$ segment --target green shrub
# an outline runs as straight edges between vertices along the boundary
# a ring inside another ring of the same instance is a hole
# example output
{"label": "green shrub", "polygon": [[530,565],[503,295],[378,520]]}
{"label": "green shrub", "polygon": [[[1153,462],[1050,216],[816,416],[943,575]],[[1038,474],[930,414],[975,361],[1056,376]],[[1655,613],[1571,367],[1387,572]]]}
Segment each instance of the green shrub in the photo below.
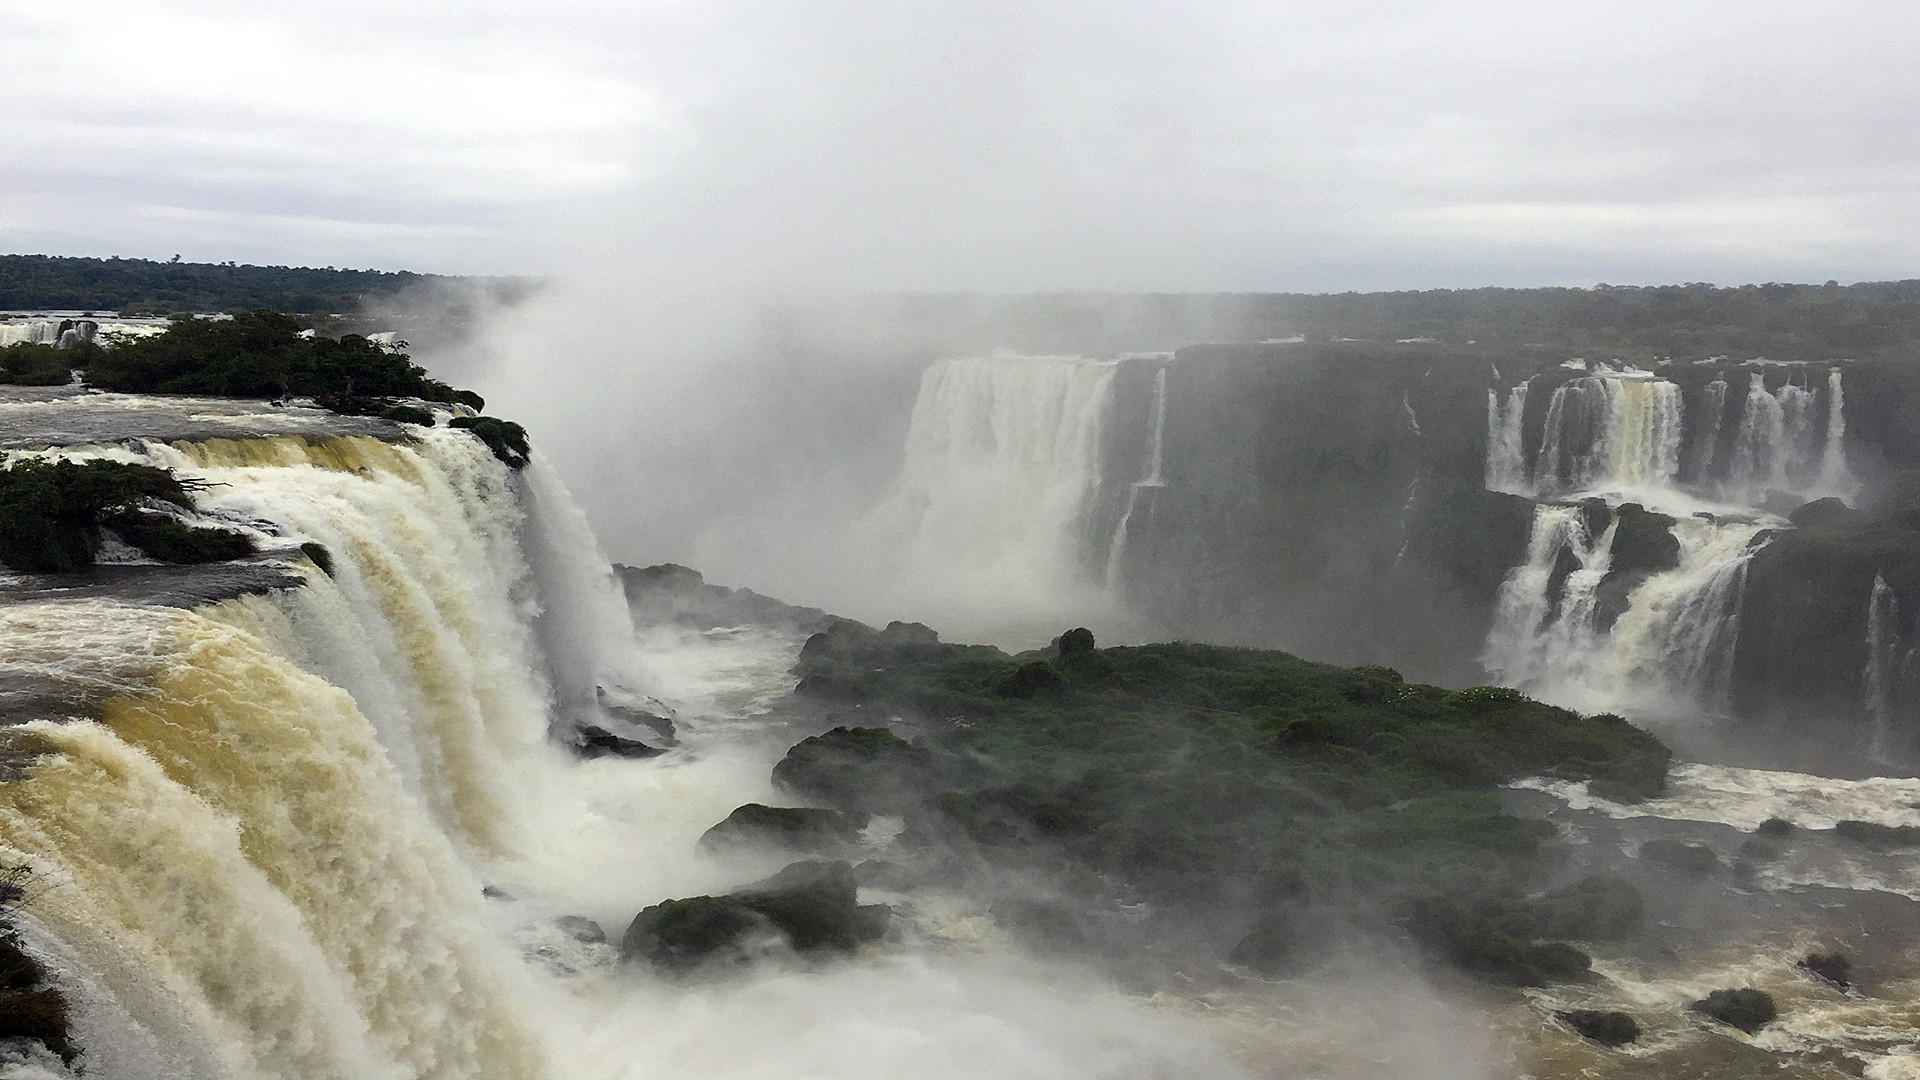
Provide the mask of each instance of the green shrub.
{"label": "green shrub", "polygon": [[102,518],[110,512],[130,511],[142,498],[161,499],[184,507],[191,504],[182,486],[167,470],[102,460],[81,461],[16,460],[0,471],[0,563],[21,571],[45,572],[71,571],[91,565],[99,547]]}
{"label": "green shrub", "polygon": [[459,416],[450,420],[450,426],[472,431],[499,460],[516,470],[524,468],[530,461],[530,445],[524,428],[516,423],[486,416]]}
{"label": "green shrub", "polygon": [[405,405],[395,404],[381,409],[378,415],[385,419],[403,423],[415,424],[423,426],[434,426],[435,421],[433,414],[419,408]]}
{"label": "green shrub", "polygon": [[69,355],[56,347],[44,344],[18,343],[0,348],[0,384],[48,386],[68,384],[71,377]]}

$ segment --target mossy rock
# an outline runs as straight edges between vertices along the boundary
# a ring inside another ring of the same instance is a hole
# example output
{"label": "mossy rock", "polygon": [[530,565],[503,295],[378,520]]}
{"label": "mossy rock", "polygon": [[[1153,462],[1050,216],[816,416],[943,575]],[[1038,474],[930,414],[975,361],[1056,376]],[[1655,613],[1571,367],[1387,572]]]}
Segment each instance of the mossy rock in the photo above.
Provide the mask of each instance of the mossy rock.
{"label": "mossy rock", "polygon": [[1777,1007],[1769,994],[1754,988],[1714,990],[1706,998],[1690,1003],[1688,1009],[1751,1035],[1778,1017]]}
{"label": "mossy rock", "polygon": [[450,426],[470,431],[486,445],[496,458],[515,470],[523,469],[529,464],[531,451],[526,431],[520,424],[493,417],[481,416],[457,416],[450,421]]}
{"label": "mossy rock", "polygon": [[1638,1024],[1630,1015],[1619,1011],[1570,1010],[1554,1012],[1554,1017],[1585,1038],[1607,1047],[1620,1047],[1637,1041],[1641,1032]]}
{"label": "mossy rock", "polygon": [[892,912],[885,905],[857,905],[857,883],[850,863],[812,860],[793,864],[772,877],[721,896],[703,896],[667,901],[640,911],[622,937],[622,958],[641,959],[666,967],[683,968],[724,956],[737,960],[745,958],[744,947],[756,932],[778,932],[797,952],[848,951],[884,936]]}
{"label": "mossy rock", "polygon": [[1843,990],[1852,988],[1851,963],[1846,955],[1836,952],[1810,954],[1799,962],[1799,966],[1811,974]]}
{"label": "mossy rock", "polygon": [[1089,653],[1095,650],[1095,637],[1089,629],[1082,627],[1069,630],[1056,639],[1055,646],[1057,655],[1064,657],[1082,653]]}
{"label": "mossy rock", "polygon": [[808,852],[825,851],[856,843],[867,820],[866,814],[849,814],[833,809],[776,807],[750,802],[736,808],[727,818],[707,831],[700,839],[701,847],[720,848],[735,845],[761,844]]}
{"label": "mossy rock", "polygon": [[378,415],[382,418],[392,421],[430,427],[436,423],[433,414],[416,407],[400,404],[393,404],[381,409]]}
{"label": "mossy rock", "polygon": [[195,565],[239,559],[255,552],[254,544],[247,536],[230,530],[189,526],[163,514],[138,511],[127,511],[106,518],[104,523],[127,542],[151,557],[167,563]]}
{"label": "mossy rock", "polygon": [[1059,671],[1045,661],[1036,660],[1022,665],[1016,669],[997,685],[996,692],[1005,697],[1016,698],[1030,698],[1043,692],[1063,685],[1065,680]]}
{"label": "mossy rock", "polygon": [[1486,979],[1510,985],[1535,987],[1591,979],[1591,957],[1578,949],[1561,942],[1530,943],[1507,932],[1494,919],[1444,898],[1431,897],[1415,900],[1407,927],[1413,936],[1456,967]]}
{"label": "mossy rock", "polygon": [[1620,878],[1605,876],[1593,876],[1526,902],[1522,918],[1526,929],[1535,936],[1588,941],[1609,941],[1630,937],[1639,931],[1644,915],[1644,900],[1632,884]]}
{"label": "mossy rock", "polygon": [[1791,835],[1796,828],[1791,821],[1778,817],[1770,817],[1759,824],[1755,830],[1757,835],[1770,838],[1783,838]]}
{"label": "mossy rock", "polygon": [[841,726],[796,744],[772,771],[775,782],[809,798],[843,810],[869,812],[890,812],[916,804],[922,799],[931,760],[928,752],[906,742],[887,728]]}

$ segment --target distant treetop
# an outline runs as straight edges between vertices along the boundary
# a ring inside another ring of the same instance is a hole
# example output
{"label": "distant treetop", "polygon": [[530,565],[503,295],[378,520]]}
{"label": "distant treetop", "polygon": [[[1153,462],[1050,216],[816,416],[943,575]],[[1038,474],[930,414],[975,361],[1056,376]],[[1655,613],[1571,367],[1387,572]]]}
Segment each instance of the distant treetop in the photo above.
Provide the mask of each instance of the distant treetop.
{"label": "distant treetop", "polygon": [[107,259],[35,255],[0,255],[0,311],[73,310],[134,315],[163,315],[178,311],[210,312],[265,309],[306,314],[345,314],[359,311],[367,300],[391,296],[411,286],[444,279],[415,272],[196,263],[115,258]]}

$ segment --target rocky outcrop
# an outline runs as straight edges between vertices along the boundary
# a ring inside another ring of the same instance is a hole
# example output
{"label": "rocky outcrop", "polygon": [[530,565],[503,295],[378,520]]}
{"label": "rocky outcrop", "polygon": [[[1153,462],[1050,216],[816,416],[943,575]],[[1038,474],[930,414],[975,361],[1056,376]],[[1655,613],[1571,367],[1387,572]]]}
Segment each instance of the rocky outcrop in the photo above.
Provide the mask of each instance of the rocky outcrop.
{"label": "rocky outcrop", "polygon": [[622,959],[644,961],[670,968],[686,968],[708,962],[742,962],[750,958],[755,941],[779,940],[798,953],[847,952],[884,936],[892,911],[884,905],[858,905],[858,886],[850,863],[812,860],[792,864],[772,877],[721,896],[700,896],[666,901],[639,912],[622,937]]}
{"label": "rocky outcrop", "polygon": [[702,847],[716,849],[746,845],[775,846],[808,853],[826,852],[857,843],[868,816],[863,813],[850,814],[831,809],[774,807],[750,802],[737,808],[725,820],[708,830],[699,841]]}
{"label": "rocky outcrop", "polygon": [[1774,1001],[1768,993],[1752,988],[1714,990],[1706,998],[1690,1003],[1689,1010],[1750,1034],[1754,1033],[1777,1018],[1778,1012]]}

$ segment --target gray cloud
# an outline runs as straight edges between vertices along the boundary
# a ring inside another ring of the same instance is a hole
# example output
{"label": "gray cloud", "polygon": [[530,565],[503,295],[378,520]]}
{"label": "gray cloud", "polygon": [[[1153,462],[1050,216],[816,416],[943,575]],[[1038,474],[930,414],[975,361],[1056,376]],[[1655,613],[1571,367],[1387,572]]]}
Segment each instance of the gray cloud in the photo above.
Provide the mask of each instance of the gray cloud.
{"label": "gray cloud", "polygon": [[1909,76],[1920,9],[1864,2],[1608,2],[1569,6],[1506,2],[1088,3],[719,2],[377,5],[355,1],[277,3],[84,1],[60,6],[0,3],[17,36],[0,87],[9,103],[0,131],[19,149],[0,164],[0,245],[26,249],[499,271],[567,269],[589,255],[681,278],[908,288],[1312,289],[1610,281],[1872,278],[1913,274],[1920,89]]}

